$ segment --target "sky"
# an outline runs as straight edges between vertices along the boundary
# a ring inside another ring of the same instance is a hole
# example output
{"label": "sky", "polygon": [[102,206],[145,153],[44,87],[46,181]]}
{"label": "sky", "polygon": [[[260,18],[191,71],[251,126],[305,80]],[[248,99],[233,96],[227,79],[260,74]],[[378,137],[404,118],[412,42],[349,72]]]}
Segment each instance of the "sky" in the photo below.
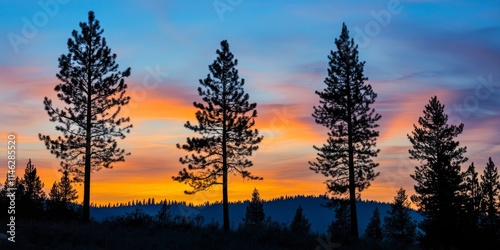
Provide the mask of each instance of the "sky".
{"label": "sky", "polygon": [[[222,197],[220,186],[194,195],[186,195],[182,192],[191,187],[171,180],[184,166],[177,160],[187,153],[174,146],[195,135],[182,125],[187,121],[195,122],[193,102],[201,100],[197,92],[199,80],[205,78],[222,40],[228,40],[232,52],[239,63],[237,68],[252,102],[256,102],[258,114],[255,126],[265,138],[251,159],[255,165],[249,169],[254,175],[264,177],[263,181],[248,181],[236,176],[229,177],[229,201],[250,199],[253,188],[257,188],[264,199],[288,195],[320,195],[326,192],[325,177],[310,170],[308,162],[315,159],[316,153],[312,146],[325,144],[327,130],[315,122],[311,115],[319,100],[314,91],[324,89],[330,51],[335,49],[334,39],[339,36],[344,21],[358,46],[360,60],[365,61],[364,74],[378,96],[373,106],[381,116],[377,146],[381,151],[376,159],[380,174],[361,195],[362,199],[390,202],[401,186],[412,195],[415,182],[410,176],[418,162],[409,160],[410,143],[407,137],[431,97],[435,95],[445,104],[450,124],[464,123],[464,131],[457,139],[466,147],[469,160],[461,169],[474,162],[478,171],[482,172],[489,156],[500,165],[500,7],[498,0],[447,0],[320,1],[293,0],[287,1],[242,0],[170,1],[86,1],[64,0],[16,1],[0,0],[0,146],[0,176],[5,176],[7,169],[7,137],[10,132],[17,135],[17,174],[22,177],[28,158],[35,165],[48,193],[52,184],[60,179],[59,162],[38,138],[38,133],[56,136],[55,125],[44,110],[43,101],[45,96],[55,101],[59,56],[68,52],[66,44],[74,29],[80,31],[78,24],[87,20],[89,10],[93,10],[103,29],[103,33],[122,70],[131,67],[133,73],[126,80],[131,101],[123,114],[130,116],[133,126],[131,133],[118,144],[132,154],[112,169],[103,169],[91,176],[91,202],[98,204],[122,202],[150,197],[198,203],[219,201]],[[81,201],[83,197],[83,187],[76,185]]]}

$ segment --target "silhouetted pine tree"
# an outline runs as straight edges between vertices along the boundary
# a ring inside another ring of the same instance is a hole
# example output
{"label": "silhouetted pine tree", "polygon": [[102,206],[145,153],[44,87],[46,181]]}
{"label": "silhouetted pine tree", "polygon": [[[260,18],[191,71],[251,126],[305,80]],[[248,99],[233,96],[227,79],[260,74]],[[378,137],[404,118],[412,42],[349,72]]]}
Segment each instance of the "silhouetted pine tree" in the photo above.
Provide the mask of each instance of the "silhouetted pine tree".
{"label": "silhouetted pine tree", "polygon": [[83,214],[84,222],[90,219],[90,180],[91,172],[104,168],[112,168],[112,164],[123,161],[125,156],[130,154],[118,148],[116,138],[123,139],[132,127],[129,117],[120,117],[121,108],[129,103],[130,97],[124,94],[127,86],[124,82],[124,78],[130,76],[130,67],[122,72],[117,69],[119,65],[115,62],[116,56],[107,45],[106,39],[102,37],[103,30],[100,26],[99,21],[95,19],[94,12],[90,11],[88,15],[88,22],[80,23],[81,33],[73,29],[72,38],[68,39],[68,54],[64,54],[59,57],[59,65],[60,71],[56,76],[61,82],[54,89],[57,93],[57,97],[67,105],[62,110],[53,106],[51,98],[45,97],[44,101],[45,109],[50,117],[50,121],[60,123],[55,129],[63,134],[55,138],[45,135],[39,134],[39,138],[43,141],[50,152],[62,160],[61,165],[63,170],[67,170],[74,174],[75,181],[84,181]]}
{"label": "silhouetted pine tree", "polygon": [[478,174],[475,169],[474,163],[472,162],[467,169],[463,174],[463,189],[462,194],[465,200],[464,205],[464,218],[460,227],[470,243],[471,241],[477,242],[479,239],[479,229],[480,207],[482,196],[481,185],[480,187],[479,181]]}
{"label": "silhouetted pine tree", "polygon": [[421,243],[439,246],[450,246],[459,244],[460,234],[459,222],[463,217],[461,213],[464,200],[461,194],[462,174],[460,170],[460,165],[468,160],[463,155],[466,151],[466,147],[460,147],[458,142],[453,139],[463,132],[463,123],[458,126],[448,124],[448,117],[444,110],[444,106],[438,100],[435,95],[425,107],[424,116],[419,118],[418,122],[419,126],[414,125],[414,131],[408,137],[413,146],[409,151],[411,160],[417,160],[420,164],[411,176],[417,183],[414,187],[416,194],[410,198],[418,207],[424,218],[420,228],[426,233]]}
{"label": "silhouetted pine tree", "polygon": [[202,86],[197,89],[204,103],[192,103],[199,110],[195,113],[198,125],[193,125],[188,121],[184,126],[202,136],[187,138],[187,143],[182,145],[177,144],[177,147],[192,153],[180,159],[180,163],[188,165],[172,179],[189,184],[194,190],[184,192],[187,194],[191,194],[208,189],[214,185],[222,185],[224,230],[229,232],[228,189],[228,172],[240,175],[243,179],[262,180],[262,178],[251,175],[246,169],[254,164],[248,159],[257,148],[257,144],[261,142],[263,138],[256,129],[252,130],[257,116],[256,103],[250,103],[248,94],[243,91],[244,79],[240,79],[236,67],[238,62],[230,51],[228,42],[225,40],[221,42],[221,50],[216,51],[218,57],[209,67],[210,72],[204,80],[199,79]]}
{"label": "silhouetted pine tree", "polygon": [[22,191],[23,192],[15,191],[20,197],[21,204],[19,205],[21,214],[24,216],[32,218],[39,218],[44,210],[44,202],[46,195],[43,190],[44,184],[41,180],[34,165],[31,162],[30,158],[25,169],[24,177],[20,181],[20,185],[23,186]]}
{"label": "silhouetted pine tree", "polygon": [[290,228],[292,232],[297,234],[306,235],[310,233],[311,224],[310,224],[308,220],[303,214],[303,210],[301,206],[299,205],[297,209],[293,219],[291,223]]}
{"label": "silhouetted pine tree", "polygon": [[23,196],[30,200],[40,202],[45,199],[45,193],[43,190],[44,184],[41,180],[39,175],[37,175],[37,170],[33,164],[31,163],[31,159],[29,159],[29,160],[26,167],[24,176],[22,180],[21,179],[21,183],[24,187],[24,191]]}
{"label": "silhouetted pine tree", "polygon": [[495,237],[495,231],[499,230],[500,222],[499,214],[500,204],[500,177],[498,173],[498,170],[494,163],[490,157],[487,164],[481,177],[482,182],[481,183],[482,196],[481,209],[483,216],[481,223],[481,226],[484,232],[488,235],[490,239]]}
{"label": "silhouetted pine tree", "polygon": [[479,182],[478,173],[475,169],[474,163],[472,162],[464,174],[464,195],[467,199],[466,206],[466,212],[477,218],[480,210],[480,206],[482,195],[481,186]]}
{"label": "silhouetted pine tree", "polygon": [[48,209],[52,216],[57,218],[61,218],[66,220],[71,219],[76,217],[75,210],[72,203],[78,199],[77,191],[73,187],[69,176],[69,172],[66,170],[62,172],[62,176],[59,182],[54,182],[54,183],[49,194],[50,197]]}
{"label": "silhouetted pine tree", "polygon": [[384,217],[383,231],[386,238],[405,244],[411,244],[414,242],[416,235],[416,222],[411,219],[410,212],[410,202],[407,197],[406,192],[403,188],[401,188],[398,190],[387,216]]}
{"label": "silhouetted pine tree", "polygon": [[74,189],[71,183],[71,181],[69,177],[69,172],[67,171],[62,171],[62,176],[60,180],[60,182],[54,182],[54,183],[51,190],[50,195],[51,200],[55,201],[60,202],[64,205],[68,205],[67,204],[75,201],[78,197],[76,189]]}
{"label": "silhouetted pine tree", "polygon": [[383,236],[381,223],[380,214],[378,208],[379,207],[376,207],[370,220],[365,230],[365,234],[364,235],[366,238],[378,241],[382,240]]}
{"label": "silhouetted pine tree", "polygon": [[255,188],[252,193],[252,198],[249,204],[246,208],[246,213],[244,218],[243,221],[245,224],[252,224],[250,225],[260,224],[264,221],[265,217],[265,215],[263,207],[263,203],[260,197],[258,190]]}
{"label": "silhouetted pine tree", "polygon": [[353,238],[358,239],[358,231],[356,205],[357,192],[361,192],[370,185],[370,181],[374,180],[379,174],[373,170],[379,165],[372,160],[381,151],[375,148],[379,132],[374,129],[378,127],[377,121],[382,117],[371,107],[377,96],[370,85],[363,82],[368,80],[363,73],[364,62],[360,62],[358,58],[358,46],[354,43],[354,39],[350,39],[347,27],[343,23],[342,32],[339,38],[334,40],[338,51],[331,51],[328,73],[328,77],[324,81],[327,86],[323,91],[315,91],[320,98],[320,106],[315,106],[313,116],[318,124],[325,126],[329,129],[327,143],[321,147],[313,146],[319,152],[315,162],[309,162],[311,170],[331,178],[326,182],[328,190],[333,194],[342,196],[348,193],[350,202],[351,224],[351,234]]}
{"label": "silhouetted pine tree", "polygon": [[55,181],[52,186],[50,191],[49,196],[51,203],[58,203],[56,202],[60,201],[61,194],[59,186],[59,183],[56,181]]}

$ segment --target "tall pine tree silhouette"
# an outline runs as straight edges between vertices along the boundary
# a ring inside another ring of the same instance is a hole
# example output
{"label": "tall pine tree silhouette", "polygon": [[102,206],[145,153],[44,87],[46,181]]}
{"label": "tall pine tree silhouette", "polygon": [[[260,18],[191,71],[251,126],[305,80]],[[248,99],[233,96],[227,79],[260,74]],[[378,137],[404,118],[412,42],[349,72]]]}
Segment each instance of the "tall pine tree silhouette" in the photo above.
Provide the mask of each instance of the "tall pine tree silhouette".
{"label": "tall pine tree silhouette", "polygon": [[328,190],[333,194],[339,196],[349,195],[351,219],[351,235],[354,239],[358,239],[358,230],[356,206],[357,192],[361,192],[369,186],[371,181],[380,175],[373,170],[379,165],[370,158],[377,156],[379,150],[375,148],[379,132],[374,129],[378,127],[377,121],[382,117],[370,107],[375,101],[377,95],[369,84],[363,82],[369,79],[363,75],[363,69],[365,62],[360,62],[358,56],[358,47],[350,37],[347,27],[344,23],[339,39],[335,39],[337,51],[331,51],[328,73],[328,77],[324,81],[326,88],[322,91],[315,91],[320,98],[320,106],[315,106],[313,116],[318,124],[325,126],[329,129],[327,143],[321,147],[313,146],[319,152],[315,162],[309,162],[311,170],[331,178],[326,181]]}
{"label": "tall pine tree silhouette", "polygon": [[460,235],[459,221],[463,204],[463,198],[460,194],[462,187],[463,177],[459,166],[468,160],[464,155],[467,147],[460,147],[460,143],[453,139],[463,132],[463,124],[457,125],[448,125],[448,116],[444,111],[444,105],[434,96],[425,107],[424,116],[419,118],[418,122],[419,126],[414,125],[414,130],[411,135],[407,135],[414,148],[409,150],[410,159],[418,161],[420,165],[416,166],[415,173],[410,176],[418,183],[414,186],[416,194],[411,198],[425,218],[420,227],[425,233],[424,242],[432,245],[451,246],[457,244],[456,237]]}
{"label": "tall pine tree silhouette", "polygon": [[39,134],[39,138],[44,142],[48,150],[61,160],[62,170],[72,172],[75,180],[84,182],[83,212],[84,222],[90,219],[90,181],[91,173],[102,168],[112,168],[114,163],[124,161],[124,157],[130,154],[118,147],[116,138],[123,139],[132,127],[129,117],[120,117],[121,108],[129,103],[130,97],[124,94],[127,87],[123,78],[130,76],[130,67],[123,72],[118,70],[119,66],[116,62],[116,56],[107,45],[106,40],[102,35],[103,31],[92,10],[88,14],[88,21],[80,23],[81,33],[73,29],[72,38],[68,39],[68,54],[64,54],[59,57],[60,72],[56,75],[60,82],[55,88],[58,97],[66,106],[61,109],[54,106],[51,99],[45,97],[44,101],[45,109],[50,117],[50,121],[59,123],[55,129],[63,135],[56,138],[45,135]]}
{"label": "tall pine tree silhouette", "polygon": [[181,163],[187,165],[177,176],[172,177],[174,180],[188,184],[194,189],[190,191],[185,190],[185,194],[193,194],[200,191],[206,190],[215,185],[222,185],[224,230],[229,232],[228,187],[228,173],[239,175],[244,179],[261,180],[263,178],[254,176],[246,169],[254,165],[248,158],[258,148],[257,144],[261,142],[263,138],[253,127],[257,116],[256,103],[250,103],[248,94],[243,91],[244,79],[240,79],[236,67],[238,62],[230,51],[228,42],[225,40],[221,42],[221,49],[216,51],[218,57],[209,67],[210,72],[204,80],[200,80],[201,87],[197,89],[204,103],[193,102],[194,107],[198,109],[196,116],[199,125],[194,125],[187,121],[185,127],[202,136],[187,138],[187,143],[176,147],[193,153],[179,159]]}

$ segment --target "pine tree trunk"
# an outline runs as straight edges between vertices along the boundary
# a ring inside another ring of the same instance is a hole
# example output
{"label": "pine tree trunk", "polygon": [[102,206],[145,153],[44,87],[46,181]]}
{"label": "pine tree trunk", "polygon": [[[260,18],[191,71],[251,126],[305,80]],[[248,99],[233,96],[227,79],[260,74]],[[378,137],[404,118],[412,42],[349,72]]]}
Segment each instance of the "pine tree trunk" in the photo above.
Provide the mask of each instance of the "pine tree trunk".
{"label": "pine tree trunk", "polygon": [[224,123],[223,134],[223,143],[222,147],[223,161],[223,213],[224,227],[224,231],[227,232],[229,231],[229,221],[228,200],[228,176],[227,159],[226,138],[225,125]]}
{"label": "pine tree trunk", "polygon": [[353,136],[352,111],[352,102],[350,90],[350,83],[347,84],[348,94],[348,120],[347,124],[348,128],[348,154],[349,160],[348,158],[349,170],[349,193],[350,207],[351,231],[351,235],[354,239],[358,239],[358,233],[357,212],[356,205],[355,178],[354,173],[355,175],[354,168],[354,152],[352,136]]}
{"label": "pine tree trunk", "polygon": [[[229,231],[229,218],[228,199],[228,190],[227,186],[228,186],[227,168],[226,157],[224,156],[223,161],[223,213],[224,227],[224,231],[227,232]],[[223,156],[224,154],[225,156],[225,150],[222,151],[224,151]],[[225,149],[225,146],[222,147]]]}
{"label": "pine tree trunk", "polygon": [[[86,132],[85,169],[84,170],[84,187],[83,210],[83,222],[90,222],[90,187],[91,165],[91,122],[92,122],[91,118],[92,112],[91,114],[92,84],[92,70],[90,65],[87,65],[87,99]],[[90,47],[90,51],[86,52],[89,54],[88,59],[88,64],[92,63],[91,62],[92,50]]]}
{"label": "pine tree trunk", "polygon": [[91,116],[90,107],[91,109],[90,100],[90,94],[89,96],[87,106],[87,115],[86,138],[86,149],[85,160],[84,187],[83,214],[83,218],[84,222],[89,222],[90,218],[90,180],[91,166],[90,168],[91,163],[90,159],[91,155],[91,124],[90,126],[91,120]]}
{"label": "pine tree trunk", "polygon": [[226,85],[224,82],[223,87],[223,103],[224,105],[223,110],[223,123],[222,140],[222,144],[223,176],[223,213],[224,229],[225,233],[229,231],[229,220],[228,197],[228,178],[227,155],[227,150],[226,146],[227,140],[227,135],[226,114],[227,110],[226,95]]}

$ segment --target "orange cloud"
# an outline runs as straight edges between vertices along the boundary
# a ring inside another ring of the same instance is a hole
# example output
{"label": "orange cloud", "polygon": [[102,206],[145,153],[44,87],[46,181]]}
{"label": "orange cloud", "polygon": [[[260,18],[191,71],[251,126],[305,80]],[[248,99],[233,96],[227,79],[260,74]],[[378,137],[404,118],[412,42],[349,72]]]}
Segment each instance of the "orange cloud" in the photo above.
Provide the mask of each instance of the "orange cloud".
{"label": "orange cloud", "polygon": [[179,99],[168,97],[164,98],[160,98],[152,95],[152,96],[141,100],[141,98],[131,96],[131,100],[130,105],[124,108],[124,116],[126,112],[125,109],[127,109],[129,113],[128,115],[133,119],[179,119],[184,120],[195,119],[196,108],[193,107],[192,102],[188,104],[187,101]]}

